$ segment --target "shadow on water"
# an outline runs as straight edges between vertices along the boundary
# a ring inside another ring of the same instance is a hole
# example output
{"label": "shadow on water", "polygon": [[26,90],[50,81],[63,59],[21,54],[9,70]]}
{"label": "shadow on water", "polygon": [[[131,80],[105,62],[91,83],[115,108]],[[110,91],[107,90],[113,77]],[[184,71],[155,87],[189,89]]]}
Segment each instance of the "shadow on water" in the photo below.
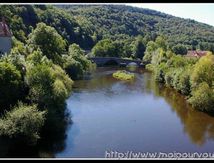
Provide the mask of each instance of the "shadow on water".
{"label": "shadow on water", "polygon": [[63,151],[66,145],[65,140],[67,136],[66,131],[72,124],[70,112],[69,114],[66,109],[66,105],[64,105],[62,109],[64,109],[65,111],[63,115],[62,116],[62,111],[60,114],[50,113],[49,112],[49,117],[47,117],[47,122],[40,133],[41,140],[40,138],[36,145],[34,145],[26,144],[26,141],[21,139],[20,138],[15,140],[6,138],[0,137],[0,157],[3,158],[54,158],[55,156],[54,154],[58,152]]}
{"label": "shadow on water", "polygon": [[[136,70],[136,80],[128,83],[122,81],[118,81],[112,77],[112,73],[121,68],[116,67],[114,68],[99,68],[92,76],[91,81],[85,80],[75,82],[74,94],[68,100],[67,104],[63,107],[59,113],[54,112],[49,114],[48,122],[41,132],[41,138],[36,146],[26,145],[25,141],[15,141],[4,138],[0,138],[0,157],[11,158],[41,158],[49,158],[67,156],[65,157],[80,156],[99,156],[102,149],[117,147],[120,149],[147,150],[156,150],[156,148],[163,150],[170,150],[176,147],[183,151],[188,150],[192,151],[201,149],[208,151],[213,151],[212,146],[214,139],[214,117],[208,114],[195,110],[189,105],[184,97],[173,89],[164,86],[155,82],[152,74],[142,69]],[[162,125],[169,125],[168,129],[160,129]],[[161,105],[160,110],[156,111],[156,105]],[[74,123],[71,122],[71,113],[75,116],[73,118]],[[105,140],[106,135],[109,139],[109,143]],[[131,109],[127,108],[130,104]],[[69,114],[68,110],[73,111]]]}
{"label": "shadow on water", "polygon": [[187,102],[186,98],[172,88],[166,87],[161,84],[158,84],[151,75],[152,74],[144,74],[146,75],[151,79],[149,80],[145,79],[146,83],[146,88],[148,92],[153,92],[156,97],[163,97],[168,104],[170,104],[172,111],[176,113],[177,117],[179,117],[182,124],[183,124],[184,132],[187,133],[192,142],[193,143],[199,146],[203,146],[206,142],[210,140],[214,140],[214,116],[207,113],[204,113],[196,110],[191,107]]}

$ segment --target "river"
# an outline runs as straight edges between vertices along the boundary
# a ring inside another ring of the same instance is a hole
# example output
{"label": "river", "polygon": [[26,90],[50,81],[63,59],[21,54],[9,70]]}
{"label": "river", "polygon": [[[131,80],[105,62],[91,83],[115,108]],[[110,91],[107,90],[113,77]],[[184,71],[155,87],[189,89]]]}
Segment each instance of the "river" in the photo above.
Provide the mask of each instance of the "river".
{"label": "river", "polygon": [[156,83],[152,77],[151,73],[141,70],[136,70],[136,80],[132,82],[119,81],[111,77],[115,69],[109,68],[99,68],[93,75],[91,80],[84,80],[76,82],[74,92],[67,102],[68,108],[71,113],[73,124],[67,131],[66,145],[64,150],[54,156],[59,157],[105,157],[106,151],[113,151],[124,152],[128,151],[139,152],[213,152],[214,148],[214,118],[202,112],[196,111],[187,104],[185,98],[172,89],[164,87]]}
{"label": "river", "polygon": [[113,78],[111,74],[119,68],[99,68],[92,74],[91,78],[75,82],[73,93],[67,101],[67,110],[70,114],[70,118],[72,119],[72,123],[66,127],[64,132],[57,141],[48,139],[44,141],[44,144],[35,149],[30,148],[19,147],[10,154],[4,155],[5,149],[1,144],[0,152],[3,156],[12,157],[46,157],[69,158],[88,158],[93,157],[103,158],[107,152],[113,151],[122,152],[132,151],[133,152],[189,152],[214,152],[214,117],[204,113],[195,110],[188,105],[184,97],[172,89],[156,83],[153,78],[151,73],[141,69],[135,70],[136,80],[129,82],[120,81]]}

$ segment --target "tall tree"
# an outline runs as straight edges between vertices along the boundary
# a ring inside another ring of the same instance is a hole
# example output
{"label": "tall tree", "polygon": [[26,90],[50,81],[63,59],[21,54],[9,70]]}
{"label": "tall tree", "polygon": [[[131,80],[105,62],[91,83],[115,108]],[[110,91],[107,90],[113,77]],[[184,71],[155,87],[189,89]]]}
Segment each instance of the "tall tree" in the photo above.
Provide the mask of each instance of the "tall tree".
{"label": "tall tree", "polygon": [[43,54],[43,55],[47,56],[47,58],[52,60],[55,63],[60,64],[61,58],[60,56],[65,52],[66,48],[66,43],[64,40],[57,32],[53,27],[48,26],[44,23],[39,23],[36,28],[29,36],[29,38],[28,43],[32,45],[37,49],[38,48],[40,48]]}
{"label": "tall tree", "polygon": [[146,51],[146,46],[142,36],[140,35],[138,36],[137,37],[134,43],[133,50],[133,54],[135,58],[139,58],[142,59],[144,55],[145,49]]}

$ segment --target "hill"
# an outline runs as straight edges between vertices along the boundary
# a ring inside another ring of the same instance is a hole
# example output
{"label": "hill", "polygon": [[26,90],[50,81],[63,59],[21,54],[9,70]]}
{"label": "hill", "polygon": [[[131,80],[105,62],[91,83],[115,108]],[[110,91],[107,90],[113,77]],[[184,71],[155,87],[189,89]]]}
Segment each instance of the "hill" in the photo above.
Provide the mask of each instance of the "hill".
{"label": "hill", "polygon": [[153,10],[140,8],[121,5],[75,5],[73,6],[58,6],[65,9],[76,19],[76,21],[89,31],[96,33],[96,34],[100,40],[101,36],[105,38],[115,36],[117,39],[118,35],[138,36],[137,35],[149,36],[150,38],[154,38],[158,35],[162,35],[166,36],[168,41],[171,46],[179,44],[187,45],[189,49],[194,49],[199,48],[202,50],[209,48],[214,41],[214,27],[209,25],[197,22],[193,20],[180,18],[166,14]]}
{"label": "hill", "polygon": [[75,43],[79,44],[84,49],[89,50],[100,40],[107,38],[115,40],[128,40],[129,43],[133,41],[136,36],[141,35],[148,40],[154,40],[159,35],[164,35],[166,38],[170,47],[180,44],[186,45],[188,49],[197,49],[214,51],[214,27],[209,25],[197,22],[193,20],[180,18],[153,10],[139,8],[122,5],[59,5],[55,6],[47,5],[11,5],[5,6],[0,6],[0,17],[4,16],[8,22],[11,29],[15,37],[20,41],[25,42],[28,35],[36,26],[36,23],[43,22],[50,26],[54,27],[63,38],[66,39],[68,44]]}

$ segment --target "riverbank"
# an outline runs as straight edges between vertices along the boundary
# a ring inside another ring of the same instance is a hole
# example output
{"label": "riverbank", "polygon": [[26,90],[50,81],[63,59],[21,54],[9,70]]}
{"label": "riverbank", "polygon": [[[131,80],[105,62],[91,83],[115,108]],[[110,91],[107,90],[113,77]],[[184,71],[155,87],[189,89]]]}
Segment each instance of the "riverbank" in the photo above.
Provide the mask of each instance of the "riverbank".
{"label": "riverbank", "polygon": [[214,57],[211,53],[199,59],[193,58],[188,59],[185,57],[178,55],[174,55],[166,61],[162,61],[157,64],[150,64],[146,66],[148,70],[152,71],[155,77],[156,81],[157,81],[175,89],[180,93],[186,96],[187,102],[191,104],[194,108],[204,112],[213,113],[214,111],[213,107],[214,105],[214,94],[213,87],[214,77],[213,79],[214,71]]}

